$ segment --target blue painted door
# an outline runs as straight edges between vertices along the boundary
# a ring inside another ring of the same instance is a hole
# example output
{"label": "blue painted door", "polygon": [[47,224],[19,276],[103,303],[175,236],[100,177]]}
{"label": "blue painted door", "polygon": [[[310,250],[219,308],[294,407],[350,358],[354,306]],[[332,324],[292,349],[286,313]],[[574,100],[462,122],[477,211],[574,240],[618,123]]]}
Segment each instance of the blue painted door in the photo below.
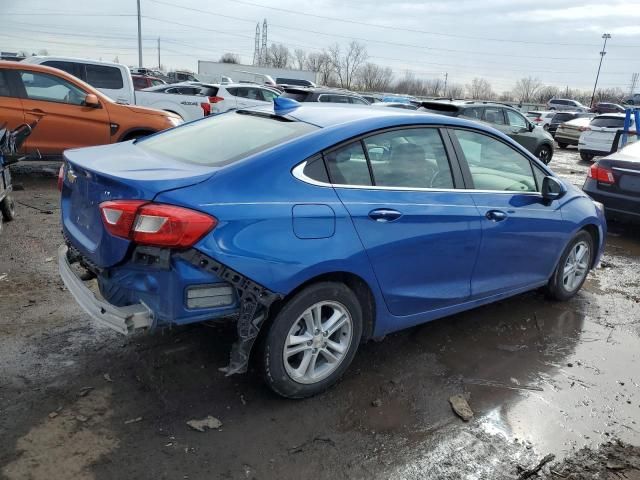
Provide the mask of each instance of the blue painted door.
{"label": "blue painted door", "polygon": [[461,164],[473,188],[469,190],[477,207],[482,226],[482,239],[477,262],[472,277],[472,298],[480,298],[546,282],[553,270],[556,262],[567,240],[567,224],[563,221],[559,201],[546,203],[539,192],[542,181],[546,173],[522,153],[498,139],[478,132],[456,130],[454,134],[462,153]]}
{"label": "blue painted door", "polygon": [[451,168],[438,129],[405,129],[375,135],[336,150],[324,156],[334,188],[348,211],[373,267],[387,306],[393,315],[402,316],[417,314],[462,303],[470,297],[470,280],[480,241],[480,222],[471,194],[463,190],[455,191]]}

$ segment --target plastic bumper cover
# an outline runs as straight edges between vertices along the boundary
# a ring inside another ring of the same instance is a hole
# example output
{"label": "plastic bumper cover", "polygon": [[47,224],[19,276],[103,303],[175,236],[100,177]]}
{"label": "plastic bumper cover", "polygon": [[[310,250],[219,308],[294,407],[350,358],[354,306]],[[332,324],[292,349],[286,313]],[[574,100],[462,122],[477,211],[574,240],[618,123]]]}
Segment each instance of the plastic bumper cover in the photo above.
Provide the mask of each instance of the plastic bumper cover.
{"label": "plastic bumper cover", "polygon": [[126,335],[130,334],[139,329],[151,328],[154,323],[154,316],[152,311],[142,303],[123,307],[117,307],[96,297],[96,296],[73,271],[67,255],[68,249],[67,245],[60,245],[58,252],[58,259],[60,275],[65,285],[79,305],[97,322]]}

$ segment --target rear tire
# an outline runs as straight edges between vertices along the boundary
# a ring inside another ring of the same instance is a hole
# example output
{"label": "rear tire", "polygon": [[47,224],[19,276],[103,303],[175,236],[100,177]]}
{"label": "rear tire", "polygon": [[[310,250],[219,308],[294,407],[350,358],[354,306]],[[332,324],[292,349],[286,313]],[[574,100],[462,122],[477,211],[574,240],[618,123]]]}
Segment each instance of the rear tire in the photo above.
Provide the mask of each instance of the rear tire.
{"label": "rear tire", "polygon": [[593,160],[594,156],[594,155],[581,152],[580,151],[580,156],[583,161],[585,161],[589,162]]}
{"label": "rear tire", "polygon": [[545,144],[546,145],[542,145],[536,150],[535,155],[545,164],[549,164],[552,158],[553,152],[550,146]]}
{"label": "rear tire", "polygon": [[563,149],[567,149],[568,145],[569,144],[563,143],[558,143],[559,148]]}
{"label": "rear tire", "polygon": [[261,355],[263,375],[266,383],[273,391],[284,397],[298,399],[313,396],[327,389],[338,382],[354,358],[361,339],[363,323],[361,306],[354,292],[342,283],[330,282],[322,282],[306,287],[289,300],[275,316],[265,337],[263,351]]}
{"label": "rear tire", "polygon": [[594,252],[594,241],[591,235],[587,232],[583,230],[576,235],[565,249],[546,287],[547,294],[550,298],[561,301],[567,300],[575,295],[580,289],[584,283],[591,268]]}
{"label": "rear tire", "polygon": [[15,209],[15,203],[11,195],[7,195],[0,203],[0,211],[5,221],[10,221],[14,219],[16,214]]}

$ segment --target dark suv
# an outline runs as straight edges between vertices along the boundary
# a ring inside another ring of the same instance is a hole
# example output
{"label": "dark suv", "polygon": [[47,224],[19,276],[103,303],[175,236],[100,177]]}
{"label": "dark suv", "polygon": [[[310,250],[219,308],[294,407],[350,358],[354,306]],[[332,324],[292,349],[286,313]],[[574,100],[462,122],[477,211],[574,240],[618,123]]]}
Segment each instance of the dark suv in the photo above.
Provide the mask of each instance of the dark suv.
{"label": "dark suv", "polygon": [[299,102],[316,102],[339,103],[367,105],[370,103],[359,95],[347,90],[324,88],[284,87],[284,93],[280,96],[286,98],[290,98]]}
{"label": "dark suv", "polygon": [[496,103],[475,101],[428,101],[422,103],[422,108],[426,111],[451,116],[458,116],[487,123],[510,137],[539,158],[543,162],[547,164],[551,161],[554,151],[554,144],[553,139],[542,127],[538,127],[529,121],[518,111],[505,105]]}

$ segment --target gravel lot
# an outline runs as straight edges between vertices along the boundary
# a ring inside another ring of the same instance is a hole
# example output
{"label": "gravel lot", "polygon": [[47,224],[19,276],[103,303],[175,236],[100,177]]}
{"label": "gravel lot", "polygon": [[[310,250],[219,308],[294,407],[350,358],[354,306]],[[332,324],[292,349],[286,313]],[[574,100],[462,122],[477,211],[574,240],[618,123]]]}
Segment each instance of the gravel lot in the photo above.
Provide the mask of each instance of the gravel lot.
{"label": "gravel lot", "polygon": [[[552,303],[536,292],[407,330],[362,347],[344,381],[329,392],[306,401],[285,401],[264,388],[256,373],[226,378],[217,369],[226,363],[233,331],[223,327],[196,326],[127,339],[92,324],[65,291],[57,274],[56,249],[60,242],[56,180],[28,175],[14,179],[25,189],[15,192],[19,218],[6,225],[0,241],[0,473],[6,479],[170,479],[303,478],[502,479],[519,478],[549,453],[557,457],[541,469],[547,478],[565,478],[573,463],[558,464],[584,447],[594,448],[613,439],[640,446],[640,232],[637,227],[611,224],[603,266],[592,273],[581,293],[568,303]],[[580,161],[576,150],[557,151],[551,164],[558,173],[580,186],[589,165]],[[450,410],[449,396],[464,393],[476,416],[466,424]],[[221,428],[199,433],[185,423],[210,415],[222,421]],[[632,462],[608,470],[637,479]],[[605,463],[611,454],[606,449],[599,453]]]}

